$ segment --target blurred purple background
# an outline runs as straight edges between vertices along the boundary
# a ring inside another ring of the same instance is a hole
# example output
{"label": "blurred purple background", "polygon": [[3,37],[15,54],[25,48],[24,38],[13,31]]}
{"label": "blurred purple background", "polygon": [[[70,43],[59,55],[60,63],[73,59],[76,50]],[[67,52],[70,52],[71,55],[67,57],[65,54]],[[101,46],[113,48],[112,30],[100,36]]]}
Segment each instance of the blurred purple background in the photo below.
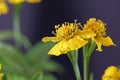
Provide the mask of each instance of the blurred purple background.
{"label": "blurred purple background", "polygon": [[[21,12],[21,27],[22,33],[26,35],[32,42],[34,44],[41,40],[42,37],[47,35],[51,35],[51,31],[54,29],[54,25],[59,24],[66,21],[71,22],[73,22],[75,18],[83,24],[90,18],[93,17],[95,17],[102,20],[107,23],[107,34],[110,35],[113,40],[117,45],[116,47],[103,47],[103,52],[99,52],[95,51],[94,52],[91,58],[90,65],[90,72],[93,72],[95,77],[95,79],[93,80],[101,80],[101,76],[103,73],[105,68],[110,65],[115,65],[119,66],[120,64],[120,40],[119,34],[120,30],[120,8],[120,0],[43,0],[43,2],[39,4],[27,4],[26,2]],[[61,75],[57,74],[56,77],[57,75],[58,80],[75,80],[73,71],[70,63],[66,55],[64,55],[57,57],[53,57],[53,59],[54,59],[60,63],[65,66],[65,73]],[[6,29],[12,29],[12,20],[11,22],[12,16],[12,10],[10,10],[9,14],[4,16],[0,16],[0,28],[1,30]],[[82,58],[81,51],[80,49],[79,59],[79,63],[81,70],[82,68]]]}

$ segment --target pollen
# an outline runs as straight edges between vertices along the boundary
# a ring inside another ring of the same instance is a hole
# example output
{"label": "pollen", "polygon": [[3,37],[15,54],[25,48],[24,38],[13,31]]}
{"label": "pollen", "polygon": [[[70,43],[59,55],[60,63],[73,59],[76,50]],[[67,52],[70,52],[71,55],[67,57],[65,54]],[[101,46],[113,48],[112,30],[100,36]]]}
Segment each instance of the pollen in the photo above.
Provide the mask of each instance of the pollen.
{"label": "pollen", "polygon": [[105,26],[106,24],[100,20],[96,20],[96,18],[90,18],[84,26],[84,29],[91,29],[96,35],[97,36],[106,36],[106,30]]}

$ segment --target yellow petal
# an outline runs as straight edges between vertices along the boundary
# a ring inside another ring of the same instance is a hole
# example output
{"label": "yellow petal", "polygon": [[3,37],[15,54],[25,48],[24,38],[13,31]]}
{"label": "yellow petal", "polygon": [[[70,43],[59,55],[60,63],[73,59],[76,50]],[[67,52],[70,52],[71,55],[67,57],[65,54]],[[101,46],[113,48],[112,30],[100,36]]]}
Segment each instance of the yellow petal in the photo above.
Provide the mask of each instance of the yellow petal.
{"label": "yellow petal", "polygon": [[32,3],[39,3],[43,0],[27,0],[27,2]]}
{"label": "yellow petal", "polygon": [[115,66],[109,66],[105,71],[103,77],[102,75],[102,80],[119,80],[119,76],[118,72],[119,74],[119,69]]}
{"label": "yellow petal", "polygon": [[115,45],[110,37],[109,36],[107,37],[103,38],[105,37],[99,37],[98,39],[101,43],[102,45],[107,46]]}
{"label": "yellow petal", "polygon": [[109,36],[107,37],[100,37],[92,38],[93,42],[94,40],[95,42],[96,43],[98,48],[97,49],[98,51],[102,51],[101,45],[102,47],[102,45],[105,46],[109,46],[114,45],[115,47],[115,45],[110,37]]}
{"label": "yellow petal", "polygon": [[3,14],[7,14],[9,10],[8,5],[7,7],[6,3],[2,2],[0,2],[0,15]]}
{"label": "yellow petal", "polygon": [[119,78],[117,77],[115,77],[103,75],[102,78],[102,80],[119,80]]}
{"label": "yellow petal", "polygon": [[49,55],[53,55],[58,56],[62,54],[66,54],[70,49],[69,50],[69,46],[65,40],[63,40],[61,41],[54,46],[48,53]]}
{"label": "yellow petal", "polygon": [[97,49],[95,50],[102,51],[102,47],[101,49],[102,43],[101,45],[100,41],[95,38],[92,38],[92,40],[96,43],[97,47]]}
{"label": "yellow petal", "polygon": [[92,31],[88,29],[87,30],[83,30],[79,31],[79,36],[85,39],[89,39],[97,35]]}
{"label": "yellow petal", "polygon": [[75,37],[69,40],[63,40],[58,43],[50,50],[48,54],[58,56],[62,54],[66,54],[70,51],[79,49],[80,48],[86,44],[87,44],[88,41],[87,41],[83,39],[78,36]]}
{"label": "yellow petal", "polygon": [[105,75],[110,76],[112,76],[117,75],[118,69],[116,66],[112,66],[108,67],[105,71]]}
{"label": "yellow petal", "polygon": [[68,40],[67,44],[68,43],[70,50],[76,50],[82,47],[86,44],[87,44],[88,41],[83,39],[78,36],[75,37],[69,40]]}
{"label": "yellow petal", "polygon": [[9,3],[14,4],[19,4],[25,1],[26,0],[8,0]]}
{"label": "yellow petal", "polygon": [[61,40],[61,38],[55,37],[43,37],[42,40],[43,42],[47,42],[52,41],[53,42],[57,42]]}

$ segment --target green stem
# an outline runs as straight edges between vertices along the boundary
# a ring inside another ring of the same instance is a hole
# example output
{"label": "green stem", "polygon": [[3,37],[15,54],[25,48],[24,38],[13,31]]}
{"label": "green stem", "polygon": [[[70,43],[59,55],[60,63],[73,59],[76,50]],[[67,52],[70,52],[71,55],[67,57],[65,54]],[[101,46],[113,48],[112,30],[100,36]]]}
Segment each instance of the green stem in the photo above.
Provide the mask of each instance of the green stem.
{"label": "green stem", "polygon": [[93,41],[89,41],[89,43],[83,47],[83,61],[84,75],[84,80],[88,80],[89,78],[89,63],[91,55],[96,45]]}
{"label": "green stem", "polygon": [[13,19],[13,31],[15,42],[16,47],[20,47],[20,45],[19,40],[21,36],[20,25],[20,12],[19,14],[21,6],[22,5],[14,5]]}
{"label": "green stem", "polygon": [[89,70],[89,61],[90,57],[86,56],[85,55],[83,60],[84,72],[84,80],[88,80],[89,74],[88,76]]}
{"label": "green stem", "polygon": [[72,52],[68,53],[68,57],[70,60],[72,64],[73,68],[75,74],[76,80],[82,80],[79,68],[78,63],[78,51],[70,51]]}
{"label": "green stem", "polygon": [[73,66],[74,71],[76,78],[76,80],[82,80],[80,76],[80,74],[79,70],[80,72],[79,68],[78,63],[74,63],[72,64]]}

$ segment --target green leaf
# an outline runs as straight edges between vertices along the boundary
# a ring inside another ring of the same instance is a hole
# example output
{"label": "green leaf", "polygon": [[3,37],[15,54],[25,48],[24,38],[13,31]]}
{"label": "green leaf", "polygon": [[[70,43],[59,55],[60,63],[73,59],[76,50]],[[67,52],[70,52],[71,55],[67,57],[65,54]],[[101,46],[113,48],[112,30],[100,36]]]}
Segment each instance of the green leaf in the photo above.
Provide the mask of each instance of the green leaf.
{"label": "green leaf", "polygon": [[44,73],[44,71],[51,72],[55,72],[53,71],[57,72],[56,71],[60,73],[62,72],[63,67],[59,64],[56,62],[52,60],[50,55],[48,55],[48,51],[53,47],[54,44],[55,46],[55,43],[44,43],[40,42],[38,43],[34,46],[33,46],[29,52],[25,54],[28,54],[26,55],[28,60],[31,65],[31,66],[35,73],[36,72],[39,70],[43,71]]}
{"label": "green leaf", "polygon": [[[0,64],[1,62],[3,66],[3,70],[8,74],[8,79],[11,80],[30,80],[33,75],[37,77],[35,77],[31,79],[37,80],[37,79],[40,80],[39,79],[46,80],[56,80],[56,78],[50,73],[53,72],[58,72],[62,71],[62,69],[61,65],[51,59],[51,55],[50,57],[47,53],[49,50],[54,44],[52,43],[48,43],[44,44],[40,42],[40,43],[37,44],[30,49],[26,54],[24,53],[23,53],[16,48],[8,44],[4,43],[0,43]],[[40,72],[38,71],[42,71],[42,73]]]}
{"label": "green leaf", "polygon": [[3,68],[6,72],[10,72],[18,74],[20,74],[24,75],[29,76],[30,73],[32,72],[30,67],[25,57],[20,51],[13,47],[9,45],[4,43],[0,43],[0,62],[2,63],[3,67]]}
{"label": "green leaf", "polygon": [[54,44],[55,43],[44,43],[40,42],[38,43],[34,46],[31,48],[32,49],[28,51],[27,54],[27,59],[31,62],[29,63],[33,64],[39,61],[40,63],[41,60],[39,59],[42,59],[42,61],[47,58],[48,58],[48,53],[47,55],[48,52]]}
{"label": "green leaf", "polygon": [[22,35],[20,39],[19,39],[21,44],[28,50],[31,49],[32,45],[28,38],[26,36]]}
{"label": "green leaf", "polygon": [[[0,39],[1,41],[6,40],[14,39],[14,35],[12,31],[10,30],[2,30],[4,31],[0,31]],[[17,39],[20,44],[23,45],[28,51],[30,49],[32,45],[31,44],[31,43],[27,37],[23,35],[21,35],[21,37],[20,35],[18,39]]]}
{"label": "green leaf", "polygon": [[8,80],[5,74],[2,79],[3,80]]}
{"label": "green leaf", "polygon": [[23,75],[20,75],[11,73],[7,73],[7,75],[6,75],[8,80],[30,80]]}
{"label": "green leaf", "polygon": [[17,36],[15,40],[14,38],[15,42],[20,43],[16,45],[18,45],[18,48],[22,46],[27,50],[31,49],[32,45],[30,41],[26,36],[23,35]]}
{"label": "green leaf", "polygon": [[43,80],[43,74],[40,70],[40,72],[37,72],[33,77],[31,80]]}
{"label": "green leaf", "polygon": [[57,78],[50,74],[46,74],[45,76],[44,74],[43,80],[57,80]]}

